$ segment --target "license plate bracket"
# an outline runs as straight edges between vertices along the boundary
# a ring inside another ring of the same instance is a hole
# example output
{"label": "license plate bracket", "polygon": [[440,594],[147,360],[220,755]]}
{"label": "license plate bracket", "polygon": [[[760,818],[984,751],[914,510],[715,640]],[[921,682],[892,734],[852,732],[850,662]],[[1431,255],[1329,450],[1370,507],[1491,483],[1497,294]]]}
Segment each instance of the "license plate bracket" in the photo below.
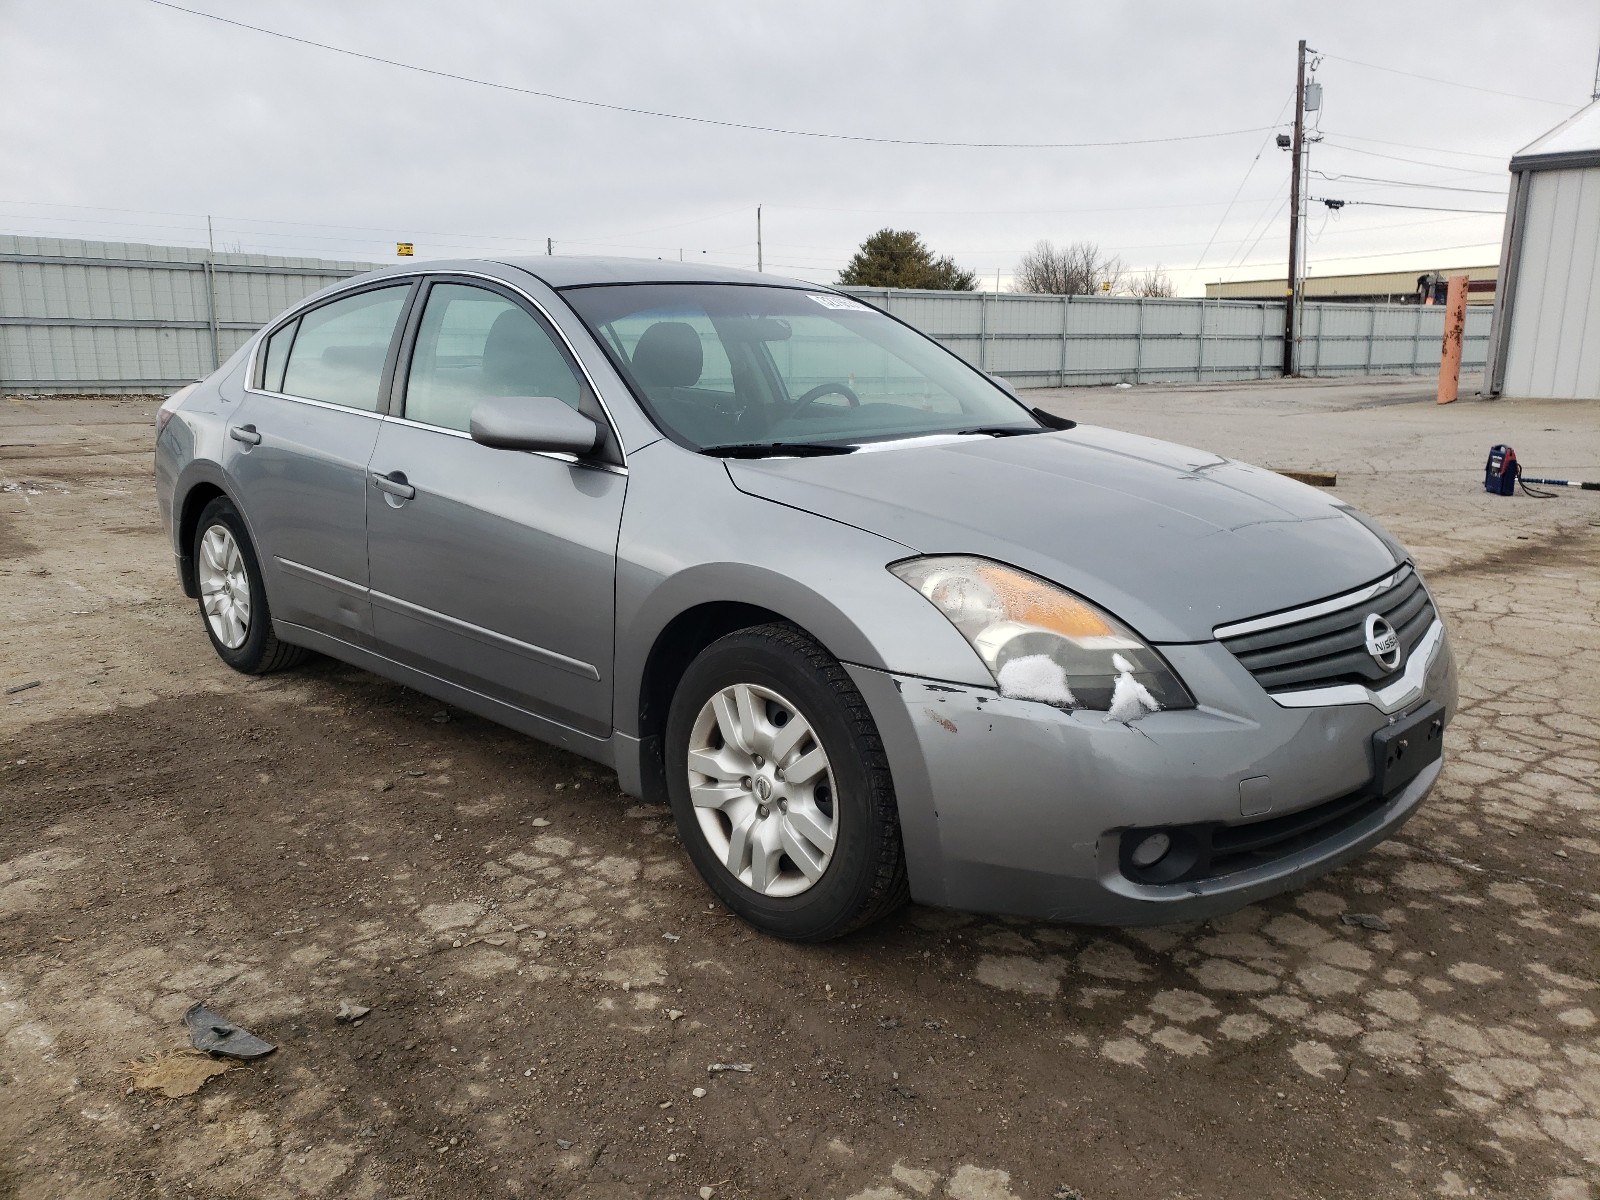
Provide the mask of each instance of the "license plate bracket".
{"label": "license plate bracket", "polygon": [[1375,733],[1372,739],[1375,770],[1373,784],[1375,793],[1385,797],[1404,786],[1442,756],[1444,721],[1444,709],[1438,702],[1431,702],[1406,718]]}

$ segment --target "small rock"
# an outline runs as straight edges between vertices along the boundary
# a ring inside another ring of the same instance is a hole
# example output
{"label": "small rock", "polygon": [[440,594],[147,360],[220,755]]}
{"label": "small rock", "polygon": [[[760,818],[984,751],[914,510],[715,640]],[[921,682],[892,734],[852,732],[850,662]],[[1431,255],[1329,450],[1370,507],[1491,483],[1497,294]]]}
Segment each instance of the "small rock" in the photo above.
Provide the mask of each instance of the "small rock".
{"label": "small rock", "polygon": [[443,710],[434,713],[431,718],[432,722],[440,724],[447,723],[451,720],[449,713]]}
{"label": "small rock", "polygon": [[709,1186],[701,1186],[697,1192],[701,1200],[711,1200],[715,1193],[713,1188]]}
{"label": "small rock", "polygon": [[708,1064],[708,1074],[726,1073],[728,1072],[751,1073],[753,1069],[752,1063],[719,1063]]}
{"label": "small rock", "polygon": [[1084,1194],[1078,1188],[1063,1185],[1058,1187],[1052,1194],[1053,1200],[1085,1200]]}
{"label": "small rock", "polygon": [[695,1087],[691,1092],[692,1096],[697,1099],[705,1097],[707,1093],[705,1087]]}
{"label": "small rock", "polygon": [[672,942],[677,942],[681,939],[681,935],[669,932],[662,934],[663,939]]}
{"label": "small rock", "polygon": [[560,1149],[565,1150],[571,1149],[576,1143],[572,1141],[560,1138],[556,1138],[556,1143]]}
{"label": "small rock", "polygon": [[672,1108],[673,1102],[669,1100],[658,1103],[658,1109],[664,1109]]}
{"label": "small rock", "polygon": [[1370,930],[1381,932],[1391,932],[1391,925],[1381,917],[1371,914],[1345,913],[1340,916],[1341,923],[1350,926],[1357,926]]}
{"label": "small rock", "polygon": [[371,1011],[370,1007],[359,1005],[345,999],[341,999],[338,1011],[335,1016],[336,1023],[353,1023],[367,1016]]}
{"label": "small rock", "polygon": [[666,1014],[669,1020],[674,1022],[680,1019],[685,1015],[682,1010],[672,1009],[668,1009]]}
{"label": "small rock", "polygon": [[677,1162],[680,1156],[676,1153],[672,1153],[667,1156],[667,1162]]}
{"label": "small rock", "polygon": [[542,817],[538,817],[531,820],[530,824],[535,827],[545,827],[551,824],[548,819]]}
{"label": "small rock", "polygon": [[386,792],[394,789],[394,783],[390,780],[380,780],[374,783],[374,790],[378,792]]}
{"label": "small rock", "polygon": [[442,834],[436,833],[433,836],[433,840],[437,842],[442,840]]}

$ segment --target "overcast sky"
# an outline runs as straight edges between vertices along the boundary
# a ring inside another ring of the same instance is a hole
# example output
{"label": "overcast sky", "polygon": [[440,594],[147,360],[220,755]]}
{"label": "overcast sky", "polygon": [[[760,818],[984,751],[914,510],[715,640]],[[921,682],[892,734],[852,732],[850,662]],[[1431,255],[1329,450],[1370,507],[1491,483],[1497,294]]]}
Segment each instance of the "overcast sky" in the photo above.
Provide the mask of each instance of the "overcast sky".
{"label": "overcast sky", "polygon": [[[555,252],[673,257],[755,266],[755,206],[763,205],[766,268],[829,282],[863,237],[882,226],[913,229],[993,287],[1037,239],[1092,240],[1139,268],[1161,264],[1185,295],[1218,278],[1262,278],[1284,270],[1289,157],[1272,145],[1272,127],[1290,120],[1297,38],[1321,53],[1322,141],[1313,153],[1313,193],[1353,202],[1336,215],[1311,207],[1310,273],[1474,265],[1497,260],[1507,156],[1589,101],[1600,40],[1597,0],[1406,2],[1046,2],[1042,0],[586,0],[582,3],[388,0],[184,0],[186,7],[437,71],[609,104],[782,129],[919,141],[1067,143],[1194,139],[1099,148],[951,148],[794,136],[591,108],[369,62],[136,0],[0,0],[0,232],[205,246],[207,212],[220,249],[392,262],[397,239],[429,257]],[[1378,203],[1493,212],[1433,212]]]}

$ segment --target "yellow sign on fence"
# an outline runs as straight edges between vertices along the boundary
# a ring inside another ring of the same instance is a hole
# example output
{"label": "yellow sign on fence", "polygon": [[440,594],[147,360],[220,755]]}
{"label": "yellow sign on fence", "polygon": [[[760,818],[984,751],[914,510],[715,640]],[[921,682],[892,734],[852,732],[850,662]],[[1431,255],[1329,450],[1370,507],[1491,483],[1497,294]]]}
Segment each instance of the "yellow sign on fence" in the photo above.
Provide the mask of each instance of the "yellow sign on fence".
{"label": "yellow sign on fence", "polygon": [[407,242],[396,242],[396,256],[409,257],[414,255],[414,247],[413,243]]}

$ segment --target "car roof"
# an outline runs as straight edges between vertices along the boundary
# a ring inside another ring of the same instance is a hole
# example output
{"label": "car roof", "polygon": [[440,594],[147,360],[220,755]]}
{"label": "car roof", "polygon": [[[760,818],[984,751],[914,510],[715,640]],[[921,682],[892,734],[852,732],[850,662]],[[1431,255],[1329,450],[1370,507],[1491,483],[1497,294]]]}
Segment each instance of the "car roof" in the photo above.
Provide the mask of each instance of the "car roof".
{"label": "car roof", "polygon": [[501,258],[493,261],[522,270],[554,288],[602,284],[679,282],[764,284],[816,288],[820,285],[781,276],[738,268],[688,262],[682,263],[667,260],[580,256],[543,256],[530,255]]}

